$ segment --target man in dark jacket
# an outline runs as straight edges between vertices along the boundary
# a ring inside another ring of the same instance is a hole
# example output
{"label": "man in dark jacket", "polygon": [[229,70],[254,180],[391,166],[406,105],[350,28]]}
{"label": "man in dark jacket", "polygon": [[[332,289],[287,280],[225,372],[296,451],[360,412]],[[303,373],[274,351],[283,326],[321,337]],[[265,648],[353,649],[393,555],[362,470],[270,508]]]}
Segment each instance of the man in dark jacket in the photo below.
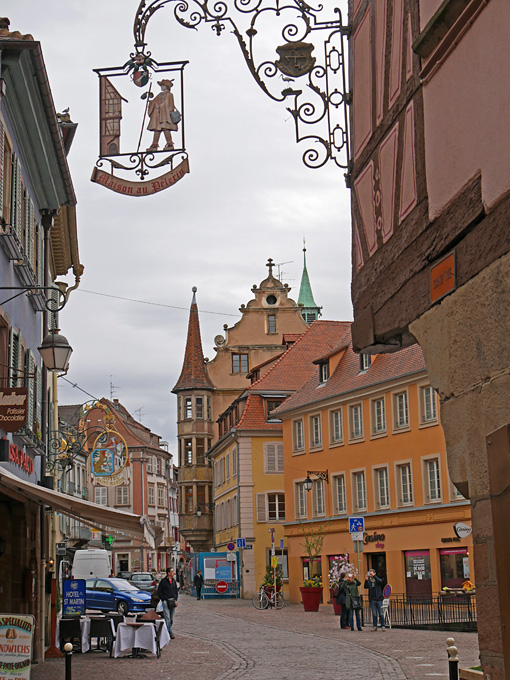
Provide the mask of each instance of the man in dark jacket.
{"label": "man in dark jacket", "polygon": [[166,576],[159,582],[157,593],[162,603],[163,609],[163,614],[168,631],[171,639],[175,638],[172,631],[173,620],[175,608],[177,606],[178,592],[178,587],[174,575],[174,570],[171,568],[166,568]]}
{"label": "man in dark jacket", "polygon": [[345,574],[342,573],[338,582],[339,589],[338,594],[336,598],[336,604],[341,606],[340,621],[340,629],[349,629],[350,627],[348,624],[347,616],[346,597],[345,591],[342,587],[343,582]]}
{"label": "man in dark jacket", "polygon": [[197,596],[197,600],[201,600],[201,590],[203,586],[204,582],[204,580],[200,568],[194,578],[194,584],[196,591]]}
{"label": "man in dark jacket", "polygon": [[376,575],[375,570],[371,569],[367,574],[364,586],[368,591],[369,601],[373,617],[373,631],[376,632],[378,623],[378,616],[382,632],[385,630],[385,622],[382,607],[382,603],[384,598],[383,593],[383,587],[382,580]]}

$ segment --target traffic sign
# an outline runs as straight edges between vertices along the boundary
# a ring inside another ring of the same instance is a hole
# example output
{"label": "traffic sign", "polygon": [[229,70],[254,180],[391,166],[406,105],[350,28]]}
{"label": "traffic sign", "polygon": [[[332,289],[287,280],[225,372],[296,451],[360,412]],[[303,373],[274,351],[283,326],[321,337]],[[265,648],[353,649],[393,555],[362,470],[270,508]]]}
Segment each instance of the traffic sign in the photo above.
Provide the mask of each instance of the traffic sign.
{"label": "traffic sign", "polygon": [[282,537],[280,540],[280,549],[283,550],[284,548],[284,540]]}
{"label": "traffic sign", "polygon": [[384,586],[383,593],[384,598],[386,598],[386,599],[390,597],[392,590],[392,588],[390,584],[388,584]]}
{"label": "traffic sign", "polygon": [[244,538],[237,538],[236,540],[236,544],[237,548],[245,548],[246,544],[246,539]]}
{"label": "traffic sign", "polygon": [[[355,516],[353,517],[349,517],[349,531],[351,534],[360,532],[363,533],[365,529],[364,520],[364,516]],[[358,540],[360,539],[355,539]]]}
{"label": "traffic sign", "polygon": [[226,581],[218,581],[215,587],[217,592],[222,594],[226,592],[228,588],[228,585]]}
{"label": "traffic sign", "polygon": [[351,535],[352,540],[355,541],[363,541],[363,532],[352,532]]}
{"label": "traffic sign", "polygon": [[235,548],[235,544],[233,542],[229,542],[227,545],[227,549],[230,551],[233,551]]}
{"label": "traffic sign", "polygon": [[251,549],[253,549],[253,544],[246,544],[245,547],[246,550]]}

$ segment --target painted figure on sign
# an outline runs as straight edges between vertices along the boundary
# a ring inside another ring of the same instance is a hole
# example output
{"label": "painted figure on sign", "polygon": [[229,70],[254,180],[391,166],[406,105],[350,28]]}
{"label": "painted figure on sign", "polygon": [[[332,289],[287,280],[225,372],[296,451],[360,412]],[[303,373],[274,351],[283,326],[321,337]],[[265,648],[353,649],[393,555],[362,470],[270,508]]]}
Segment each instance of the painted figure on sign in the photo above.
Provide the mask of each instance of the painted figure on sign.
{"label": "painted figure on sign", "polygon": [[173,80],[165,79],[157,83],[161,88],[161,92],[153,99],[149,102],[148,107],[149,123],[147,129],[154,132],[153,142],[147,151],[154,151],[158,150],[160,136],[162,131],[166,140],[166,144],[163,150],[173,150],[174,148],[171,131],[178,131],[177,123],[173,120],[181,118],[175,108],[174,99],[171,89],[173,85]]}

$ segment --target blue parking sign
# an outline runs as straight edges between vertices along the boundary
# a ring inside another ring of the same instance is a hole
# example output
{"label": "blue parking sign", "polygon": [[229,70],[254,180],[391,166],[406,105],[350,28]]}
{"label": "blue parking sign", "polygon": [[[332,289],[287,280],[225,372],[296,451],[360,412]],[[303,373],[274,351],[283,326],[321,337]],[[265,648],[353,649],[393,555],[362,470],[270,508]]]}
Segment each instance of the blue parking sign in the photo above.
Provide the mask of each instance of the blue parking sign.
{"label": "blue parking sign", "polygon": [[349,532],[352,533],[364,532],[365,529],[364,524],[364,517],[349,517]]}
{"label": "blue parking sign", "polygon": [[236,541],[236,547],[239,548],[245,548],[246,546],[246,539],[244,538],[237,538]]}

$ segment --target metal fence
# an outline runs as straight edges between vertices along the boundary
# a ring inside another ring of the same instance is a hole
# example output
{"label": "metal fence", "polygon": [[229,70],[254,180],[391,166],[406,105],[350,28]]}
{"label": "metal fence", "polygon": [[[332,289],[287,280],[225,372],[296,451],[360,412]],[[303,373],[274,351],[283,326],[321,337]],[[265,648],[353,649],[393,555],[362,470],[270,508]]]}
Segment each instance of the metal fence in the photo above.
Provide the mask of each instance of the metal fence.
{"label": "metal fence", "polygon": [[[239,598],[240,594],[239,583],[238,579],[205,579],[201,594],[203,598]],[[222,582],[227,584],[227,588],[225,592],[219,592],[216,588],[217,582]],[[196,591],[194,587],[192,588],[192,592],[196,597]]]}
{"label": "metal fence", "polygon": [[[410,628],[449,631],[476,632],[477,628],[476,596],[472,595],[460,596],[446,596],[440,595],[423,598],[410,598],[405,595],[392,595],[387,604],[387,622],[393,627]],[[363,609],[365,625],[369,625],[372,621],[372,616],[368,601],[365,596]]]}

